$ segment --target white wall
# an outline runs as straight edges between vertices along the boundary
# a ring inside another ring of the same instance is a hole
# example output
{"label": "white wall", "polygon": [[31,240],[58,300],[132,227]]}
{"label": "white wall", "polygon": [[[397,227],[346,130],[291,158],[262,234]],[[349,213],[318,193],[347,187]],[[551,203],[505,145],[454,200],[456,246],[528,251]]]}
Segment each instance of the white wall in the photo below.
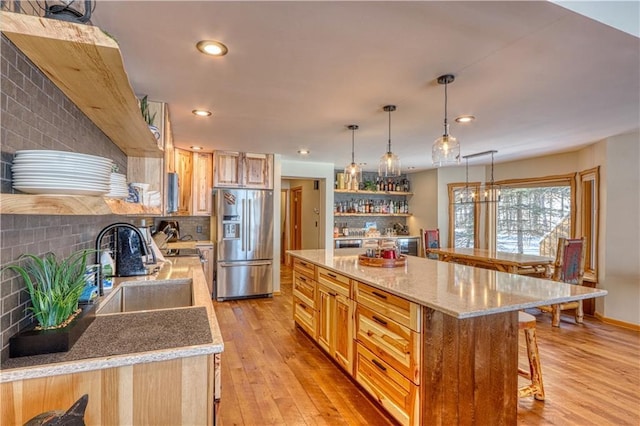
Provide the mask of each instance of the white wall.
{"label": "white wall", "polygon": [[605,317],[640,325],[640,153],[640,132],[611,137],[606,140],[606,151],[605,176],[600,178],[605,185],[605,190],[601,192],[601,204],[603,208],[605,228],[604,236],[600,240],[604,245],[604,255],[599,264],[600,278],[599,286],[610,292],[603,300]]}
{"label": "white wall", "polygon": [[322,221],[324,221],[324,216],[320,210],[323,206],[324,202],[320,189],[314,189],[314,182],[320,180],[316,179],[286,179],[291,189],[301,187],[302,210],[301,237],[301,249],[309,249],[324,248],[324,233],[322,230]]}

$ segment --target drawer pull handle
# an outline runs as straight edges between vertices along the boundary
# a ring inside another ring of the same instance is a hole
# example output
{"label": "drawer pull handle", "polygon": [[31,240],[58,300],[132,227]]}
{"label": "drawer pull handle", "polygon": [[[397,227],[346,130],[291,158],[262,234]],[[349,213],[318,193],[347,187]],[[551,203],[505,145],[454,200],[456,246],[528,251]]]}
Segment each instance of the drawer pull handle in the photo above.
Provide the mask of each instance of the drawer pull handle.
{"label": "drawer pull handle", "polygon": [[332,273],[331,273],[327,273],[327,275],[335,279],[338,277],[334,274]]}
{"label": "drawer pull handle", "polygon": [[371,359],[372,363],[381,370],[386,372],[387,370],[387,368],[378,361],[375,359]]}
{"label": "drawer pull handle", "polygon": [[337,295],[337,293],[335,293],[329,292],[328,294],[333,297],[336,297]]}
{"label": "drawer pull handle", "polygon": [[307,267],[308,266],[307,263],[301,261],[299,262],[302,266]]}
{"label": "drawer pull handle", "polygon": [[388,324],[387,322],[380,318],[375,315],[373,315],[372,318],[374,321],[386,327]]}
{"label": "drawer pull handle", "polygon": [[379,293],[375,291],[373,291],[372,294],[378,297],[383,299],[387,299],[387,296],[383,294]]}
{"label": "drawer pull handle", "polygon": [[306,278],[302,276],[297,277],[301,280],[301,281],[306,282]]}
{"label": "drawer pull handle", "polygon": [[302,308],[306,310],[307,308],[307,306],[305,304],[301,303],[298,304],[302,307]]}

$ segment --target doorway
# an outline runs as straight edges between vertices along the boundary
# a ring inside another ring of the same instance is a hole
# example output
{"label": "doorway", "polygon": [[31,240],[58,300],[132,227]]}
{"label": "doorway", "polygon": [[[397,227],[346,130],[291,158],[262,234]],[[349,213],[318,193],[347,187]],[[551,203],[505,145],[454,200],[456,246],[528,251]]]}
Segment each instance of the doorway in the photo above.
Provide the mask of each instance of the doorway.
{"label": "doorway", "polygon": [[302,249],[302,202],[303,190],[301,186],[291,188],[290,209],[290,242],[291,240],[290,249],[294,250],[298,250]]}

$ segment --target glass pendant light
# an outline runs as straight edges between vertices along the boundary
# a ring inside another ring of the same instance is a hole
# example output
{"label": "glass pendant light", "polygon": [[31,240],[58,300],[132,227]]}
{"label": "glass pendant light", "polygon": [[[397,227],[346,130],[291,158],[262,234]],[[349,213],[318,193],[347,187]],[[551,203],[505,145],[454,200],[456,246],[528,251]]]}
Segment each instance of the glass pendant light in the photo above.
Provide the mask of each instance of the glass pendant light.
{"label": "glass pendant light", "polygon": [[362,179],[362,171],[360,166],[355,163],[354,152],[354,136],[355,132],[359,127],[358,125],[352,124],[346,127],[352,131],[352,142],[351,159],[351,163],[346,166],[344,171],[345,177],[345,181],[347,189],[352,190],[359,190],[359,184]]}
{"label": "glass pendant light", "polygon": [[447,118],[447,85],[453,82],[455,79],[454,75],[449,74],[438,77],[437,82],[445,85],[445,105],[444,128],[444,134],[433,143],[432,150],[432,161],[435,166],[457,165],[460,161],[460,146],[456,138],[450,135],[449,134],[449,126]]}
{"label": "glass pendant light", "polygon": [[401,167],[400,160],[398,156],[392,153],[391,148],[391,112],[396,110],[396,105],[387,105],[382,109],[389,113],[389,129],[388,150],[380,159],[378,171],[379,176],[383,177],[387,177],[400,176],[401,172]]}

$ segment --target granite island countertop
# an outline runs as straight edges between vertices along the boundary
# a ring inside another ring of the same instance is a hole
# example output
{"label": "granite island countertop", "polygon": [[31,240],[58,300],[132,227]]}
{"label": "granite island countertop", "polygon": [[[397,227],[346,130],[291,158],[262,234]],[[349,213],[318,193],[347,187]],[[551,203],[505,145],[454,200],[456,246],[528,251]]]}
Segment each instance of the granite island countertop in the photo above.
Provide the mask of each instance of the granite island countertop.
{"label": "granite island countertop", "polygon": [[604,296],[608,293],[604,290],[568,284],[544,279],[496,271],[412,256],[407,256],[407,262],[403,267],[393,268],[386,268],[363,266],[358,263],[358,255],[364,253],[362,248],[348,249],[329,250],[295,250],[286,252],[300,259],[328,268],[362,282],[459,319],[475,317],[571,301]]}
{"label": "granite island countertop", "polygon": [[[113,289],[123,283],[133,281],[149,281],[148,285],[153,285],[153,281],[180,279],[193,279],[193,288],[194,306],[172,309],[132,312],[113,315],[98,315],[92,323],[68,352],[15,358],[10,358],[1,364],[0,383],[26,379],[95,370],[214,353],[221,353],[224,347],[220,331],[199,259],[195,257],[179,257],[166,261],[155,275],[143,277],[117,278]],[[97,304],[108,298],[109,292]]]}

